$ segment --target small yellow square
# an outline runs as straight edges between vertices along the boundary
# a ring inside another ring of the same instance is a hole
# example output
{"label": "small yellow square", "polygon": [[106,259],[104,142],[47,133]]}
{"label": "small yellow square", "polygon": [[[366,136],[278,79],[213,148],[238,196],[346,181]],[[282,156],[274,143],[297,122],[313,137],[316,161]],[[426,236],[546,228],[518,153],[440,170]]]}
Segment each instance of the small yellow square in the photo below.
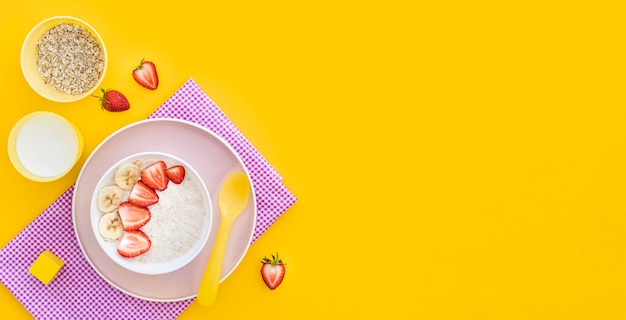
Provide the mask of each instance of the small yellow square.
{"label": "small yellow square", "polygon": [[50,282],[64,265],[64,262],[50,251],[46,250],[40,254],[38,258],[34,261],[29,270],[29,272],[46,285],[50,283]]}

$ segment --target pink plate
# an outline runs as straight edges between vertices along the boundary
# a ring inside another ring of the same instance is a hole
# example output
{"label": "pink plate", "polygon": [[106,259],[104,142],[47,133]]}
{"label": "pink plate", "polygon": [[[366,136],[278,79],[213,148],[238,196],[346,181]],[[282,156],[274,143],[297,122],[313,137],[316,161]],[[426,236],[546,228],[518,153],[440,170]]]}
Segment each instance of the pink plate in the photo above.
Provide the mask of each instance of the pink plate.
{"label": "pink plate", "polygon": [[[221,219],[217,199],[222,183],[231,172],[243,171],[250,177],[241,159],[225,141],[211,132],[200,126],[188,121],[173,119],[150,119],[137,122],[118,130],[102,142],[92,153],[86,161],[78,177],[75,187],[72,206],[74,229],[83,254],[99,275],[116,288],[128,294],[144,300],[159,301],[178,301],[195,297],[205,268],[214,244]],[[181,158],[194,167],[204,181],[210,194],[214,212],[211,233],[206,245],[197,257],[186,266],[173,272],[159,275],[149,275],[132,272],[116,264],[99,246],[91,225],[90,211],[92,196],[98,182],[107,169],[121,159],[140,152],[163,152]],[[256,200],[252,189],[250,204],[234,222],[226,251],[222,272],[221,281],[227,278],[238,265],[246,254],[253,235],[256,218]]]}

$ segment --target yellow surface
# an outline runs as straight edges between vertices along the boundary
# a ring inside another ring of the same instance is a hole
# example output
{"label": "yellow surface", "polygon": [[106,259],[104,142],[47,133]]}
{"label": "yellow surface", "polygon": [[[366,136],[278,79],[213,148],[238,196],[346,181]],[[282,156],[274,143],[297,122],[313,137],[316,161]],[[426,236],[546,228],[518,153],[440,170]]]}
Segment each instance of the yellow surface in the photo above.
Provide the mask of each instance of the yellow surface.
{"label": "yellow surface", "polygon": [[49,250],[46,250],[41,253],[33,263],[29,269],[29,273],[30,273],[46,285],[50,283],[64,265],[65,264],[62,260]]}
{"label": "yellow surface", "polygon": [[[208,310],[194,303],[179,319],[250,319],[265,316],[275,319],[619,319],[626,318],[626,136],[624,17],[623,1],[320,1],[197,1],[194,5],[181,2],[87,1],[18,1],[0,11],[1,54],[0,73],[0,139],[6,139],[14,121],[34,110],[54,110],[78,126],[85,136],[85,152],[77,167],[63,179],[45,184],[28,181],[10,167],[6,153],[0,154],[4,170],[0,187],[3,202],[0,244],[6,243],[74,182],[85,158],[101,140],[120,127],[147,116],[192,76],[278,170],[299,200],[250,250],[238,269],[222,285],[215,305]],[[94,98],[63,105],[44,100],[28,87],[18,65],[22,38],[40,20],[58,14],[76,15],[94,26],[106,42],[111,62],[103,86],[124,90],[132,105],[129,111],[119,114],[101,112]],[[274,292],[265,288],[259,273],[260,259],[277,251],[287,264],[285,281]],[[156,62],[162,82],[153,93],[136,85],[129,73],[143,57]],[[30,317],[6,289],[0,287],[0,308],[9,320]]]}

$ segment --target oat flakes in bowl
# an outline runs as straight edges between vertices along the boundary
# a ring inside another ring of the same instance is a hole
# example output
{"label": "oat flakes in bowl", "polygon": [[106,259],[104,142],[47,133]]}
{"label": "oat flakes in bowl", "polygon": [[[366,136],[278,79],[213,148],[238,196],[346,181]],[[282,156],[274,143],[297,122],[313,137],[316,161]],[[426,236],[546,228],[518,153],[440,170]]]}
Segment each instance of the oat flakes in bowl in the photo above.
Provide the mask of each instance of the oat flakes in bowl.
{"label": "oat flakes in bowl", "polygon": [[77,18],[66,16],[60,16],[46,19],[35,26],[28,34],[23,44],[21,54],[21,65],[23,73],[28,83],[37,93],[50,100],[60,102],[72,102],[89,95],[102,83],[107,67],[107,51],[100,35],[87,23]]}

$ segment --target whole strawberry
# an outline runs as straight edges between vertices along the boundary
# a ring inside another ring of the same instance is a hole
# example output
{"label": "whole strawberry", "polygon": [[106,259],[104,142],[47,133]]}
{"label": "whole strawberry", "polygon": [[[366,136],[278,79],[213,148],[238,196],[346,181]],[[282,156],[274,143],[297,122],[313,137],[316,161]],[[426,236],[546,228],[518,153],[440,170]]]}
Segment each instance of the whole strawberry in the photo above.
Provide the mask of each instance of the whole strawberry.
{"label": "whole strawberry", "polygon": [[103,96],[101,97],[93,95],[92,96],[100,99],[102,109],[112,112],[119,112],[127,110],[131,107],[126,97],[120,92],[116,90],[105,89],[101,89]]}
{"label": "whole strawberry", "polygon": [[274,290],[280,285],[284,278],[285,274],[285,265],[282,260],[278,258],[278,252],[275,257],[273,254],[271,260],[266,257],[264,257],[261,261],[262,264],[261,273],[263,280],[270,290]]}
{"label": "whole strawberry", "polygon": [[145,61],[142,59],[137,67],[133,70],[132,74],[135,81],[142,86],[146,88],[151,90],[155,90],[158,86],[159,82],[158,76],[155,64],[150,61]]}

